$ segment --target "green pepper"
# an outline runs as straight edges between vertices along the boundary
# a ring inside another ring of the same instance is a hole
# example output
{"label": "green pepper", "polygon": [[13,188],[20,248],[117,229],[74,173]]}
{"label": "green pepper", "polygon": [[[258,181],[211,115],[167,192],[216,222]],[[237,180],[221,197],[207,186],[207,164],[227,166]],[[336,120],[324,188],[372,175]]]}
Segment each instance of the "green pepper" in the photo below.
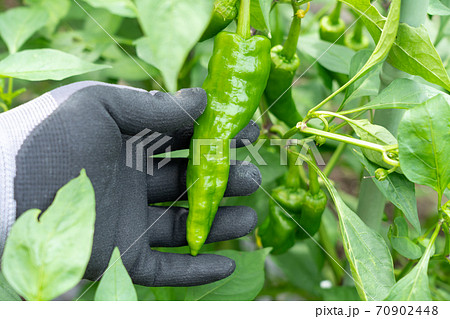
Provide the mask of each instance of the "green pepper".
{"label": "green pepper", "polygon": [[305,239],[316,234],[319,229],[321,222],[322,215],[326,207],[327,203],[327,198],[325,194],[321,189],[316,194],[312,194],[311,191],[306,192],[306,193],[301,210],[302,212],[300,218],[296,220],[300,223],[298,224],[304,228],[299,230],[297,233],[297,239]]}
{"label": "green pepper", "polygon": [[305,189],[288,187],[283,185],[274,189],[271,194],[274,200],[280,204],[290,215],[297,215],[299,216],[302,212],[302,206],[303,202],[306,193]]}
{"label": "green pepper", "polygon": [[344,34],[346,30],[346,26],[344,21],[340,17],[340,13],[342,4],[339,0],[331,14],[323,17],[320,21],[320,26],[319,33],[322,40],[334,43],[340,44],[344,44],[344,38],[343,34]]}
{"label": "green pepper", "polygon": [[234,20],[237,15],[237,11],[238,11],[236,6],[237,0],[215,0],[214,5],[213,12],[208,26],[199,41],[201,42],[211,38],[215,36],[224,29]]}
{"label": "green pepper", "polygon": [[238,34],[227,32],[221,32],[215,38],[213,54],[210,60],[208,68],[208,75],[203,85],[208,97],[207,107],[204,112],[199,118],[195,126],[190,148],[190,160],[187,169],[187,181],[189,208],[189,212],[187,220],[187,239],[192,255],[196,256],[208,236],[210,228],[227,185],[230,165],[229,152],[230,140],[248,124],[258,106],[268,79],[270,68],[270,40],[263,36],[250,36],[250,0],[241,0],[238,28]]}
{"label": "green pepper", "polygon": [[300,65],[300,60],[296,52],[298,40],[301,28],[301,20],[309,10],[309,2],[307,10],[301,10],[298,4],[294,2],[293,4],[294,16],[290,28],[288,37],[284,45],[276,45],[271,50],[271,70],[267,86],[264,94],[269,111],[279,119],[283,121],[289,126],[294,126],[303,119],[299,112],[298,112],[292,96],[292,90],[291,88],[296,71]]}
{"label": "green pepper", "polygon": [[273,247],[271,254],[281,254],[285,252],[295,244],[295,233],[298,227],[296,223],[273,201],[270,201],[269,206],[269,215],[259,229],[257,234],[261,237],[261,242],[264,247]]}
{"label": "green pepper", "polygon": [[369,46],[369,39],[364,35],[362,31],[363,29],[363,23],[361,19],[358,19],[355,26],[355,29],[345,35],[345,41],[344,39],[345,46],[355,51],[357,51],[365,49]]}
{"label": "green pepper", "polygon": [[295,234],[298,228],[297,222],[302,214],[302,208],[306,193],[306,191],[301,187],[304,183],[300,177],[299,168],[296,164],[297,156],[288,152],[288,170],[284,180],[284,184],[272,190],[268,216],[260,228],[258,234],[261,240],[261,244],[266,247],[273,247],[272,254],[280,254],[285,252],[295,244]]}

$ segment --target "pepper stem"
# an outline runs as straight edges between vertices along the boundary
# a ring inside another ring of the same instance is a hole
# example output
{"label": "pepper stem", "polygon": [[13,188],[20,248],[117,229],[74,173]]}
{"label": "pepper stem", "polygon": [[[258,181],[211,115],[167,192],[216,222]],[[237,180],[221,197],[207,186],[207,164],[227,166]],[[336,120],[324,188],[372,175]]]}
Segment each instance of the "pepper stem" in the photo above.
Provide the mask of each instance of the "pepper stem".
{"label": "pepper stem", "polygon": [[361,19],[358,19],[356,23],[354,32],[352,40],[357,43],[361,43],[362,39],[363,25],[363,23]]}
{"label": "pepper stem", "polygon": [[251,37],[250,21],[250,1],[252,0],[241,0],[240,5],[238,17],[237,29],[236,33],[238,34],[245,39],[247,39]]}
{"label": "pepper stem", "polygon": [[[309,190],[312,195],[313,195],[317,194],[320,190],[320,186],[317,173],[316,172],[313,168],[309,167],[308,171],[309,175]],[[312,161],[315,162],[315,158],[310,148],[308,151]]]}
{"label": "pepper stem", "polygon": [[330,13],[329,18],[332,25],[336,25],[339,24],[340,15],[341,11],[342,3],[339,1],[337,1],[336,5],[332,12]]}
{"label": "pepper stem", "polygon": [[297,168],[296,162],[298,158],[296,154],[297,153],[291,152],[288,150],[287,154],[288,160],[288,174],[286,180],[286,185],[287,187],[298,188],[301,186],[301,179],[300,179],[298,167]]}
{"label": "pepper stem", "polygon": [[296,52],[298,40],[300,35],[302,18],[306,13],[309,9],[310,4],[308,3],[308,10],[301,10],[299,5],[298,0],[292,0],[292,6],[294,14],[293,19],[291,23],[289,33],[286,41],[284,44],[283,49],[281,53],[289,62],[293,58]]}

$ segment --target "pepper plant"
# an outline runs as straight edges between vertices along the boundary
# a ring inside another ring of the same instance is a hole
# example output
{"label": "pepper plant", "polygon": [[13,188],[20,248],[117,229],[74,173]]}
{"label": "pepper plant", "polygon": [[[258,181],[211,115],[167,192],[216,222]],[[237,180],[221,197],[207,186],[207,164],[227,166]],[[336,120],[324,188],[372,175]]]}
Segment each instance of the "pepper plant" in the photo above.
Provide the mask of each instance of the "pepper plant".
{"label": "pepper plant", "polygon": [[[194,133],[197,139],[210,138],[228,142],[252,119],[262,128],[260,138],[253,147],[236,150],[236,159],[225,149],[219,153],[215,144],[200,152],[192,144],[190,151],[177,153],[181,157],[200,158],[200,166],[189,165],[188,185],[199,179],[204,182],[189,190],[188,201],[180,201],[174,205],[189,206],[188,239],[190,247],[155,249],[183,253],[215,253],[234,259],[237,267],[231,277],[206,285],[186,288],[172,287],[149,288],[133,285],[116,249],[112,254],[109,269],[98,283],[81,281],[91,250],[95,216],[94,191],[85,172],[62,188],[46,212],[32,210],[23,214],[12,227],[2,258],[0,281],[0,300],[48,300],[67,297],[67,290],[76,289],[76,300],[278,300],[283,299],[314,300],[450,300],[450,170],[448,158],[450,151],[450,33],[450,0],[392,0],[388,6],[386,1],[350,0],[172,0],[117,0],[110,2],[99,0],[24,0],[22,4],[12,1],[0,1],[0,112],[5,112],[58,86],[82,80],[92,80],[124,84],[149,90],[175,91],[187,87],[203,87],[208,95],[208,105]],[[256,230],[244,238],[227,242],[203,245],[219,205],[246,205],[255,209],[259,220]],[[227,179],[230,160],[247,159],[258,165],[263,179],[260,189],[248,197],[222,199]],[[73,223],[71,233],[47,232],[62,223]],[[207,178],[216,179],[215,188],[207,189]],[[326,161],[326,166],[318,165],[318,153]],[[279,161],[287,151],[287,166]]]}

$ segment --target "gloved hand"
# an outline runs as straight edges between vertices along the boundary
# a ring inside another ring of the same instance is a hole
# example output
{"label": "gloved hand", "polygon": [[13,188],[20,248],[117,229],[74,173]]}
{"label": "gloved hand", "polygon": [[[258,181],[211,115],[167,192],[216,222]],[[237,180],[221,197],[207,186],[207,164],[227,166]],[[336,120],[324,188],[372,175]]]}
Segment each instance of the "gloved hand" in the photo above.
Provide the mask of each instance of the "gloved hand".
{"label": "gloved hand", "polygon": [[[232,260],[222,256],[207,254],[194,257],[189,255],[166,253],[151,250],[150,247],[186,246],[186,225],[187,209],[174,207],[148,206],[153,203],[174,201],[186,191],[185,181],[186,159],[173,159],[158,170],[158,161],[153,160],[153,176],[126,165],[126,141],[145,129],[162,134],[146,146],[155,148],[154,154],[164,152],[169,145],[174,150],[188,148],[193,129],[194,120],[200,116],[206,105],[206,93],[198,88],[181,90],[174,95],[94,82],[80,82],[59,88],[19,107],[0,115],[0,230],[2,247],[8,231],[15,219],[28,209],[37,208],[44,210],[50,205],[58,189],[79,174],[84,167],[94,187],[97,203],[93,250],[85,275],[87,279],[98,280],[107,267],[109,259],[116,245],[123,254],[122,259],[134,283],[147,286],[187,286],[205,284],[227,277],[234,271],[235,265]],[[213,224],[207,243],[242,237],[252,231],[258,221],[255,212],[249,207],[221,207]],[[258,188],[261,177],[256,166],[239,163],[232,166],[226,196],[249,195]],[[260,132],[256,125],[248,125],[236,138],[237,145],[242,146],[245,139],[255,141]],[[157,144],[163,136],[172,138],[162,146]],[[146,155],[143,151],[143,168],[147,166]]]}

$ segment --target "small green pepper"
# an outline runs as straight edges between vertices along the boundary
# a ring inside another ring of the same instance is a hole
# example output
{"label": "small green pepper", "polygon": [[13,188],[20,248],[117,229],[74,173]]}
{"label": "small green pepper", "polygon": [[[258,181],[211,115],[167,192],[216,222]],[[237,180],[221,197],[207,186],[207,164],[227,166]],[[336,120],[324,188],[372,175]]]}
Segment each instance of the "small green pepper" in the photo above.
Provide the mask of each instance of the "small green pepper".
{"label": "small green pepper", "polygon": [[299,172],[299,168],[296,165],[297,156],[288,152],[288,173],[285,175],[284,184],[272,190],[271,195],[272,198],[269,205],[269,215],[260,228],[257,234],[260,236],[262,245],[266,247],[273,247],[272,254],[280,254],[285,252],[295,244],[295,234],[299,228],[297,222],[302,213],[302,206],[307,192],[301,187],[302,183]]}
{"label": "small green pepper", "polygon": [[257,234],[261,237],[261,242],[264,247],[273,247],[271,254],[281,254],[285,252],[295,244],[295,233],[298,227],[297,225],[275,202],[271,201],[269,204],[269,215],[259,229]]}
{"label": "small green pepper", "polygon": [[300,65],[300,60],[296,53],[289,61],[282,55],[283,47],[284,46],[278,45],[271,49],[271,60],[272,58],[271,70],[266,89],[264,93],[270,112],[276,116],[279,119],[285,122],[288,126],[292,127],[302,120],[302,116],[298,112],[292,96],[292,90],[291,88],[294,76],[296,71]]}
{"label": "small green pepper", "polygon": [[321,18],[320,22],[319,33],[322,40],[343,45],[344,43],[344,38],[343,34],[344,34],[346,30],[346,26],[344,21],[340,17],[340,13],[342,4],[339,0],[331,14],[327,15]]}
{"label": "small green pepper", "polygon": [[306,10],[300,9],[299,3],[293,2],[293,6],[294,16],[292,21],[287,39],[283,46],[278,44],[271,49],[271,70],[267,86],[264,95],[270,111],[274,115],[280,120],[284,121],[289,126],[294,126],[303,119],[299,112],[298,112],[292,96],[292,85],[295,74],[300,65],[300,59],[296,53],[298,41],[301,29],[301,20],[309,10],[310,4]]}
{"label": "small green pepper", "polygon": [[[227,185],[230,165],[229,148],[231,139],[248,124],[258,106],[268,79],[270,68],[270,40],[263,36],[251,36],[250,29],[250,0],[241,0],[241,3],[237,33],[221,32],[215,38],[213,54],[209,62],[208,75],[203,85],[208,97],[206,109],[197,121],[198,125],[194,125],[194,132],[190,148],[190,159],[187,169],[187,181],[189,208],[189,212],[187,220],[187,239],[192,255],[196,256],[206,239]],[[199,145],[200,140],[205,140],[205,144]]]}
{"label": "small green pepper", "polygon": [[303,227],[304,231],[301,228],[297,233],[297,239],[305,239],[316,234],[319,229],[321,222],[322,215],[326,207],[327,203],[327,198],[325,194],[321,189],[316,194],[312,194],[311,191],[308,191],[305,196],[302,207],[301,209],[302,213],[300,217],[297,221]]}
{"label": "small green pepper", "polygon": [[215,36],[224,29],[234,20],[237,15],[238,10],[236,4],[238,0],[215,0],[214,5],[213,12],[208,26],[199,41],[201,42],[211,38]]}

